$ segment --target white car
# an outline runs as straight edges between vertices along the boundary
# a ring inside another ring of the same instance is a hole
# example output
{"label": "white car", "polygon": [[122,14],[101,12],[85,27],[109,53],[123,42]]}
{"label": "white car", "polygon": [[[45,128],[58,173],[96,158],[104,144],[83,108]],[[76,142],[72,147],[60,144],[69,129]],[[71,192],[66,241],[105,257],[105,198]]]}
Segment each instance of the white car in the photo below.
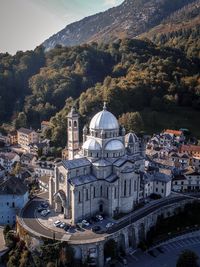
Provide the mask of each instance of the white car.
{"label": "white car", "polygon": [[49,208],[48,210],[43,210],[40,214],[45,217],[46,216],[50,213],[50,212]]}
{"label": "white car", "polygon": [[82,220],[82,225],[89,226],[90,225],[88,221],[86,220]]}
{"label": "white car", "polygon": [[109,228],[113,226],[115,224],[111,222],[110,222],[106,224],[106,228]]}
{"label": "white car", "polygon": [[102,215],[96,215],[96,218],[100,221],[104,220],[103,219]]}
{"label": "white car", "polygon": [[62,222],[59,220],[58,220],[54,222],[54,226],[59,227]]}
{"label": "white car", "polygon": [[62,222],[59,226],[60,228],[64,228],[66,225],[66,223]]}

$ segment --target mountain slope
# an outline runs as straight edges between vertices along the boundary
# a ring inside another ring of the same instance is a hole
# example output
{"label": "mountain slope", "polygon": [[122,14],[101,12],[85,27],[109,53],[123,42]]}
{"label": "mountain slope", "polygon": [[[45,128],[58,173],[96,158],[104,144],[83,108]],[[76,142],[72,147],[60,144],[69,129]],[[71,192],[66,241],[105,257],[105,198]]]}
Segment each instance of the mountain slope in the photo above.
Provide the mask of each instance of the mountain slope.
{"label": "mountain slope", "polygon": [[154,27],[147,32],[140,35],[139,37],[144,37],[148,38],[152,40],[154,39],[156,35],[166,34],[177,31],[182,30],[187,30],[192,28],[197,27],[200,25],[200,0],[198,0],[186,6],[185,6],[176,12],[175,11],[172,15],[165,19],[158,25]]}
{"label": "mountain slope", "polygon": [[117,7],[112,8],[104,12],[102,12],[66,26],[65,28],[48,39],[43,44],[47,50],[54,47],[58,44],[65,46],[73,46],[88,42],[108,42],[111,40],[128,37],[128,38],[132,38],[149,30],[159,24],[166,18],[176,11],[188,4],[193,2],[196,0],[126,0],[122,4]]}

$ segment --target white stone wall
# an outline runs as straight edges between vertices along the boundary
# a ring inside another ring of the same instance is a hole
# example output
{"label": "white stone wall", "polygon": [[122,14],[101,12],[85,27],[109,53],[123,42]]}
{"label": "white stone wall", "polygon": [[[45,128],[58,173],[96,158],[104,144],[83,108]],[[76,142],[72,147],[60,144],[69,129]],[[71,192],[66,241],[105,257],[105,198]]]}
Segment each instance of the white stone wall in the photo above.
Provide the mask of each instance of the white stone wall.
{"label": "white stone wall", "polygon": [[172,186],[173,190],[177,191],[186,190],[191,190],[200,189],[200,173],[199,175],[195,175],[189,176],[191,175],[186,176],[185,175],[186,179],[180,180],[174,180],[172,184]]}
{"label": "white stone wall", "polygon": [[164,197],[168,196],[171,192],[171,181],[167,182],[168,183],[159,181],[154,181],[154,193],[157,194],[162,195],[160,196]]}
{"label": "white stone wall", "polygon": [[192,167],[193,165],[196,169],[200,170],[200,157],[193,157],[192,160]]}
{"label": "white stone wall", "polygon": [[144,196],[145,198],[150,196],[154,191],[154,185],[153,181],[149,181],[148,183],[145,183],[144,190]]}
{"label": "white stone wall", "polygon": [[8,159],[7,156],[5,160],[0,154],[0,165],[2,165],[5,169],[7,171],[11,171],[14,163],[17,162],[21,161],[20,160],[20,158],[18,154],[16,154],[12,159]]}
{"label": "white stone wall", "polygon": [[18,214],[21,208],[22,209],[24,207],[28,200],[28,191],[26,194],[22,195],[0,195],[0,224],[4,225],[9,224],[13,225],[11,224],[15,223],[16,219],[16,214]]}
{"label": "white stone wall", "polygon": [[35,174],[39,176],[37,177],[45,176],[43,175],[52,176],[54,175],[54,169],[47,168],[43,167],[36,167],[35,170]]}

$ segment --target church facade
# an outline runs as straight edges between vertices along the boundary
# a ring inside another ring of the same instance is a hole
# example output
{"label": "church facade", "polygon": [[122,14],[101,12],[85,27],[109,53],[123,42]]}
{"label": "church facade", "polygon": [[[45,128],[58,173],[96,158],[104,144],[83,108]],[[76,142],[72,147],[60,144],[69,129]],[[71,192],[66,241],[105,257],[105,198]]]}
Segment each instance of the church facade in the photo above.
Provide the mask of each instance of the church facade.
{"label": "church facade", "polygon": [[141,192],[140,186],[141,174],[144,170],[144,147],[135,134],[131,133],[126,134],[124,128],[120,128],[119,124],[115,116],[107,110],[105,103],[103,110],[95,115],[90,122],[89,129],[85,126],[83,130],[83,144],[81,150],[79,146],[79,116],[73,107],[68,115],[68,160],[64,160],[55,167],[54,177],[51,177],[49,187],[49,198],[50,204],[54,207],[56,212],[64,214],[64,217],[70,219],[73,224],[83,219],[87,219],[96,214],[104,214],[111,217],[119,213],[126,213],[131,212],[140,200]]}

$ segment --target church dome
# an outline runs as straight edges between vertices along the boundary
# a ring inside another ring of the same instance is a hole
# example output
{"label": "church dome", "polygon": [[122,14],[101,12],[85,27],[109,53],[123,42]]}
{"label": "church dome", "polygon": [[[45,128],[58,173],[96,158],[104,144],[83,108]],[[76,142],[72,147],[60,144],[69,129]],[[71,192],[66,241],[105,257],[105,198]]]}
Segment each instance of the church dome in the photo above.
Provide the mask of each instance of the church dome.
{"label": "church dome", "polygon": [[112,140],[108,142],[105,147],[105,151],[119,151],[124,150],[124,146],[122,142],[118,140]]}
{"label": "church dome", "polygon": [[100,151],[101,149],[101,147],[99,143],[94,139],[88,139],[85,143],[84,141],[83,148],[85,150],[96,151]]}
{"label": "church dome", "polygon": [[89,126],[90,130],[117,130],[119,129],[119,125],[117,120],[115,116],[110,112],[109,113],[106,109],[105,103],[104,106],[103,111],[100,112],[95,115],[92,119]]}
{"label": "church dome", "polygon": [[135,133],[128,133],[125,137],[125,143],[128,144],[133,144],[137,142],[138,142],[138,138]]}

